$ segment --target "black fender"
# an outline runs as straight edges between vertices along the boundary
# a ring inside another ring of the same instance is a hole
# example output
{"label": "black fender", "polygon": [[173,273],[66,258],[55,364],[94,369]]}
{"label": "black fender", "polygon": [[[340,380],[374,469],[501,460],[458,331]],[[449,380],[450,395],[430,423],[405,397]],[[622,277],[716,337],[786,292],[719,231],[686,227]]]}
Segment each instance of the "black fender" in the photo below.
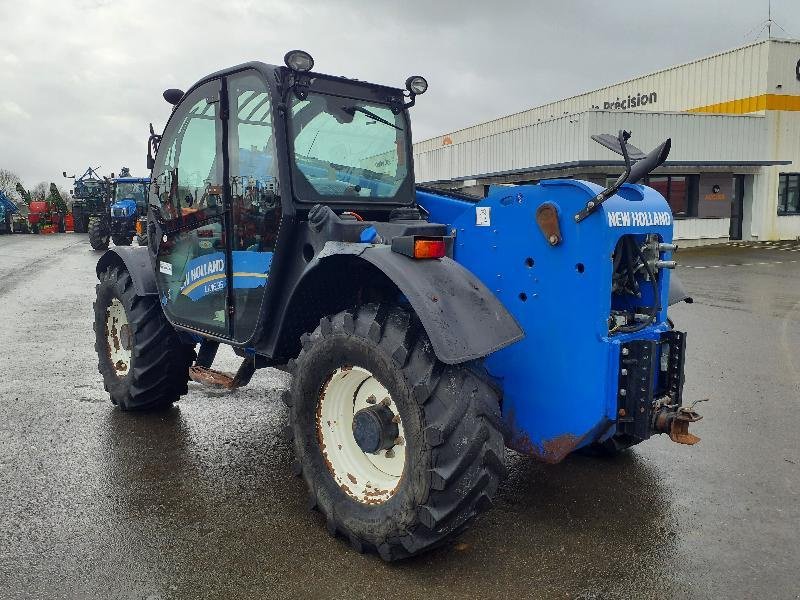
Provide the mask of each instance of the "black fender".
{"label": "black fender", "polygon": [[668,305],[672,305],[684,301],[688,303],[693,303],[693,299],[686,290],[682,282],[675,273],[671,273],[669,278],[668,299]]}
{"label": "black fender", "polygon": [[474,275],[458,263],[447,257],[433,260],[416,260],[392,251],[389,246],[328,242],[304,273],[317,266],[324,268],[324,261],[331,256],[353,255],[379,269],[404,295],[419,318],[431,342],[437,358],[445,364],[457,364],[486,356],[523,338],[524,332],[516,320],[489,289]]}
{"label": "black fender", "polygon": [[110,248],[100,258],[96,266],[96,272],[98,276],[110,266],[123,266],[131,276],[135,291],[138,296],[158,295],[155,273],[149,257],[148,247],[137,247],[123,246]]}

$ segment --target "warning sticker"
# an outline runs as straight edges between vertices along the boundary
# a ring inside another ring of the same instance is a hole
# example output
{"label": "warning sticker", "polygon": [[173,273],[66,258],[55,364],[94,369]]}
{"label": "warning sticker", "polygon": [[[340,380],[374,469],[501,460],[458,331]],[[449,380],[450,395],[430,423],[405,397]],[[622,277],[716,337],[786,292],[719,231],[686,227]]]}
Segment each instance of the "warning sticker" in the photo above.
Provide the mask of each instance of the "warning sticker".
{"label": "warning sticker", "polygon": [[476,209],[476,226],[491,226],[490,207],[482,206],[478,206]]}
{"label": "warning sticker", "polygon": [[173,274],[172,265],[171,263],[160,261],[160,272],[164,274],[172,276],[171,275]]}

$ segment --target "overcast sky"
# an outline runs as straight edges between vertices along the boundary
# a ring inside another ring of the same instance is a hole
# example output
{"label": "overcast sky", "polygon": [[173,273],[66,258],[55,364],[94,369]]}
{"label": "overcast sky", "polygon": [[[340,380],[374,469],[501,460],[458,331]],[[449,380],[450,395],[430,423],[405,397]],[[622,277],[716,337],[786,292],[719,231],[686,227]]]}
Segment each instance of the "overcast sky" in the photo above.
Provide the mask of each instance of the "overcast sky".
{"label": "overcast sky", "polygon": [[[127,164],[135,175],[145,175],[145,150],[149,121],[160,131],[170,112],[160,93],[168,87],[186,88],[207,73],[251,59],[279,65],[286,50],[300,47],[313,53],[317,70],[401,87],[409,74],[424,74],[431,86],[412,111],[414,138],[420,140],[753,41],[767,12],[767,0],[560,1],[342,0],[141,0],[0,0],[0,167],[17,171],[29,187],[42,179],[63,184],[62,171],[81,173],[89,164],[108,174]],[[773,27],[773,37],[800,37],[800,0],[773,0],[773,19],[789,32]]]}

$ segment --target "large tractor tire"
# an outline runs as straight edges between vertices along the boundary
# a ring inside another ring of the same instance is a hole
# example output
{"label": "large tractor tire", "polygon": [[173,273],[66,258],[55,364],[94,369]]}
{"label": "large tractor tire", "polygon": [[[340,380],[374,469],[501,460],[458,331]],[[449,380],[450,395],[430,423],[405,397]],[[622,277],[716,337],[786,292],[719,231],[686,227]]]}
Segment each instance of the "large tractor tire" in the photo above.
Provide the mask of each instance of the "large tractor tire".
{"label": "large tractor tire", "polygon": [[137,243],[140,247],[144,247],[147,246],[148,242],[147,236],[143,234],[144,235],[136,235],[136,239]]}
{"label": "large tractor tire", "polygon": [[188,372],[195,358],[194,347],[183,343],[164,315],[157,296],[137,296],[128,271],[118,267],[110,267],[99,276],[94,307],[95,348],[98,355],[98,368],[112,402],[124,410],[159,409],[170,405],[187,392]]}
{"label": "large tractor tire", "polygon": [[314,506],[325,515],[329,533],[343,535],[357,551],[375,551],[386,561],[405,558],[432,549],[461,532],[480,513],[489,508],[505,469],[498,397],[479,362],[449,366],[438,361],[424,329],[413,314],[400,307],[370,304],[323,319],[313,333],[303,335],[301,353],[289,366],[294,375],[291,393],[286,396],[290,409],[290,430],[296,455],[295,471],[304,477]]}
{"label": "large tractor tire", "polygon": [[87,228],[89,236],[89,240],[91,247],[95,250],[107,250],[109,246],[109,233],[104,226],[102,220],[95,218],[90,218]]}
{"label": "large tractor tire", "polygon": [[130,246],[132,242],[132,238],[129,236],[113,235],[111,238],[115,246]]}

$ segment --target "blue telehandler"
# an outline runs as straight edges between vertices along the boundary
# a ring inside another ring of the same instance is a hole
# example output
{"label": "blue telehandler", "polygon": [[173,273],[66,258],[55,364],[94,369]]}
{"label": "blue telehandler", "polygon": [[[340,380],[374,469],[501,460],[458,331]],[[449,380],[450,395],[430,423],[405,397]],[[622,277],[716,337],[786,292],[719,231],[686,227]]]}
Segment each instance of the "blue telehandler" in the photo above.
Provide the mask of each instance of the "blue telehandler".
{"label": "blue telehandler", "polygon": [[[667,315],[670,303],[689,299],[673,274],[673,216],[662,195],[636,183],[668,158],[669,139],[647,154],[629,144],[627,132],[594,136],[597,142],[623,157],[625,172],[607,189],[584,181],[554,180],[526,186],[493,188],[484,199],[415,186],[409,112],[428,85],[422,76],[409,77],[404,89],[316,73],[309,53],[297,50],[285,54],[283,67],[252,62],[207,75],[186,92],[170,88],[163,96],[174,107],[162,135],[150,129],[147,166],[152,170],[145,247],[113,247],[98,260],[94,326],[99,370],[112,402],[124,411],[165,408],[187,393],[187,380],[230,388],[246,385],[258,368],[279,367],[293,374],[291,388],[282,395],[288,407],[287,433],[296,455],[292,471],[306,481],[311,505],[323,515],[330,533],[390,561],[419,554],[453,539],[490,505],[505,474],[505,446],[553,464],[579,449],[616,453],[660,433],[683,445],[699,441],[687,428],[701,417],[683,401],[685,334],[674,329]],[[212,369],[219,344],[230,345],[243,361],[235,375]]]}

